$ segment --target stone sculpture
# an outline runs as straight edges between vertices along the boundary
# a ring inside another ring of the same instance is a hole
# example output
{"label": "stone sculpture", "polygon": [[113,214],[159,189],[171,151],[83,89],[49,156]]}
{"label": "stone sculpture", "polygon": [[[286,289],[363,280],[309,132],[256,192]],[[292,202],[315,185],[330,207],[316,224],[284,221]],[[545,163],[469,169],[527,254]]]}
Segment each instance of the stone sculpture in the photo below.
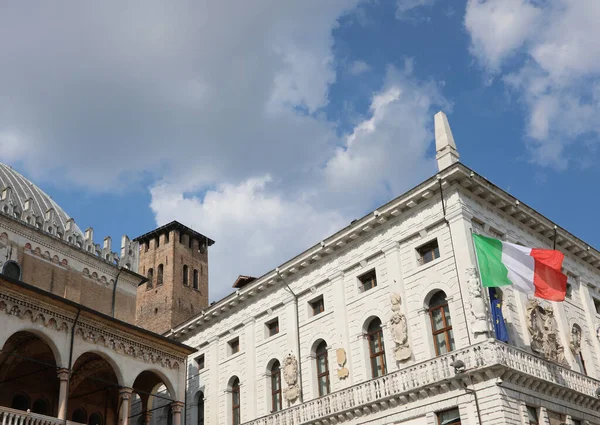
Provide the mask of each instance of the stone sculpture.
{"label": "stone sculpture", "polygon": [[293,354],[289,353],[286,357],[284,361],[283,370],[284,379],[287,385],[287,387],[284,394],[286,399],[291,402],[297,399],[300,393],[300,389],[297,382],[298,380],[298,367],[296,358]]}
{"label": "stone sculpture", "polygon": [[548,360],[558,363],[564,366],[569,367],[565,357],[564,348],[560,343],[553,311],[552,307],[542,307],[537,299],[530,299],[527,303],[528,328],[531,338],[531,347],[533,351],[544,356]]}
{"label": "stone sculpture", "polygon": [[488,327],[487,323],[488,317],[485,306],[485,302],[482,294],[482,290],[476,269],[473,267],[467,269],[468,283],[469,290],[472,321],[472,328],[475,335],[488,333]]}
{"label": "stone sculpture", "polygon": [[573,325],[572,330],[571,328],[570,348],[572,352],[576,355],[579,355],[581,351],[581,330],[577,325]]}
{"label": "stone sculpture", "polygon": [[342,348],[338,348],[336,351],[336,357],[339,368],[337,372],[339,380],[340,379],[344,379],[348,377],[349,375],[349,370],[345,366],[347,362],[347,358],[345,350]]}
{"label": "stone sculpture", "polygon": [[392,293],[390,296],[393,314],[390,320],[390,327],[393,339],[395,343],[394,352],[395,359],[398,361],[404,361],[410,359],[412,352],[409,344],[408,337],[407,321],[404,315],[400,313],[400,307],[401,299],[400,295],[396,293]]}

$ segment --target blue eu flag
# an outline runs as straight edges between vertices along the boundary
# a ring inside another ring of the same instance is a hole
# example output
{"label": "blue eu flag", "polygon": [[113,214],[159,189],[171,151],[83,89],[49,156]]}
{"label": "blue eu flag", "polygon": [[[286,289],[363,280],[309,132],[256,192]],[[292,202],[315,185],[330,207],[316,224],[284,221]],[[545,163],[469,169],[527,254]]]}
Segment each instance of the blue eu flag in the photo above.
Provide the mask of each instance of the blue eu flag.
{"label": "blue eu flag", "polygon": [[489,290],[491,309],[492,318],[494,325],[495,334],[497,339],[504,342],[509,342],[508,334],[502,312],[502,308],[501,301],[499,294],[494,287],[490,287]]}

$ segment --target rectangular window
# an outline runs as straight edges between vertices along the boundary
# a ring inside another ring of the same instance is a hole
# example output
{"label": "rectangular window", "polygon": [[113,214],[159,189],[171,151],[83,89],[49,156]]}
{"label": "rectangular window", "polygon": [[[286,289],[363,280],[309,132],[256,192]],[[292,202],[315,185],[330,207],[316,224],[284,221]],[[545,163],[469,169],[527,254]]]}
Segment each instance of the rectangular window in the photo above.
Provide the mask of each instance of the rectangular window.
{"label": "rectangular window", "polygon": [[598,313],[596,314],[600,314],[600,300],[595,298],[593,300],[596,312]]}
{"label": "rectangular window", "polygon": [[561,425],[566,423],[566,415],[563,415],[555,412],[549,411],[547,411],[547,413],[550,425]]}
{"label": "rectangular window", "polygon": [[195,358],[196,363],[199,371],[205,368],[205,358],[204,354],[201,355]]}
{"label": "rectangular window", "polygon": [[358,277],[358,278],[361,283],[362,290],[363,292],[371,289],[377,286],[377,281],[375,269],[374,269],[370,271]]}
{"label": "rectangular window", "polygon": [[416,249],[419,257],[418,256],[418,261],[420,265],[428,263],[440,257],[439,247],[437,239],[434,240]]}
{"label": "rectangular window", "polygon": [[276,318],[266,323],[267,332],[267,336],[270,337],[275,335],[279,333],[279,323],[278,318]]}
{"label": "rectangular window", "polygon": [[322,296],[310,302],[310,304],[312,311],[312,315],[314,316],[324,312],[324,301]]}
{"label": "rectangular window", "polygon": [[539,425],[539,421],[538,417],[537,408],[531,406],[527,406],[528,424],[531,425]]}
{"label": "rectangular window", "polygon": [[437,414],[438,421],[438,425],[460,425],[461,421],[458,407],[448,410],[444,411]]}
{"label": "rectangular window", "polygon": [[229,354],[232,355],[239,352],[240,350],[239,338],[236,338],[228,342],[229,348]]}

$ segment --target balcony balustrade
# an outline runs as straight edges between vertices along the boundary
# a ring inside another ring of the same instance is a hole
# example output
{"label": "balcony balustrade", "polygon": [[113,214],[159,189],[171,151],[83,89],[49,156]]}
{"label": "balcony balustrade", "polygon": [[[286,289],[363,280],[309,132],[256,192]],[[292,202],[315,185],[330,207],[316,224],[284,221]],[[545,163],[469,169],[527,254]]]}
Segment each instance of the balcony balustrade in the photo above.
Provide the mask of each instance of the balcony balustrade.
{"label": "balcony balustrade", "polygon": [[[424,389],[434,387],[463,388],[457,384],[468,375],[495,376],[515,377],[517,384],[539,383],[551,387],[556,394],[572,393],[572,401],[593,407],[600,403],[596,397],[596,390],[600,385],[600,381],[578,373],[525,351],[511,346],[493,339],[488,340],[393,372],[379,378],[369,380],[266,416],[244,423],[244,425],[292,425],[316,423],[330,417],[349,418],[370,411],[369,406],[388,401],[393,405],[409,402],[411,396]],[[465,363],[465,372],[457,374],[450,364],[457,358]]]}
{"label": "balcony balustrade", "polygon": [[[65,421],[57,418],[32,413],[0,406],[0,424],[3,425],[65,425]],[[67,425],[85,425],[71,421],[67,421]]]}

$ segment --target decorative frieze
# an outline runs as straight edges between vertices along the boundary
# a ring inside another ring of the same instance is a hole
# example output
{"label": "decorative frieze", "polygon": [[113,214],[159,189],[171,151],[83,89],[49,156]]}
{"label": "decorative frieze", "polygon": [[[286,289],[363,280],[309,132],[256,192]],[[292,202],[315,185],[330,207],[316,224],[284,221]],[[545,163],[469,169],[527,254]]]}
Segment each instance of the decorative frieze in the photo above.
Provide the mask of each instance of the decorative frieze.
{"label": "decorative frieze", "polygon": [[[150,364],[156,364],[169,369],[179,369],[180,365],[185,363],[185,357],[175,353],[162,350],[148,344],[145,339],[126,334],[104,324],[86,317],[78,320],[75,330],[75,336],[87,342],[108,348],[119,354],[129,356]],[[33,323],[39,323],[48,328],[60,332],[68,332],[73,325],[74,318],[57,306],[46,303],[36,298],[35,302],[22,294],[3,287],[0,293],[0,312]]]}

